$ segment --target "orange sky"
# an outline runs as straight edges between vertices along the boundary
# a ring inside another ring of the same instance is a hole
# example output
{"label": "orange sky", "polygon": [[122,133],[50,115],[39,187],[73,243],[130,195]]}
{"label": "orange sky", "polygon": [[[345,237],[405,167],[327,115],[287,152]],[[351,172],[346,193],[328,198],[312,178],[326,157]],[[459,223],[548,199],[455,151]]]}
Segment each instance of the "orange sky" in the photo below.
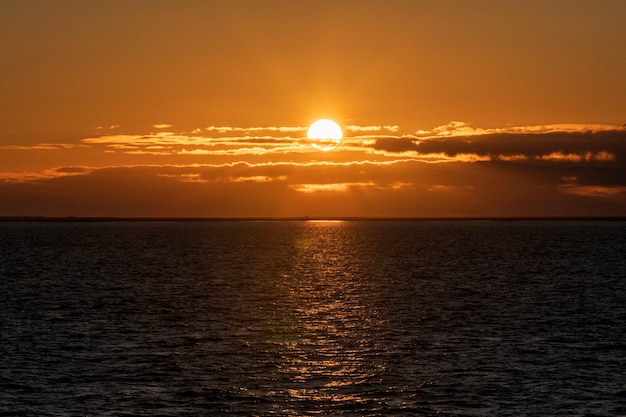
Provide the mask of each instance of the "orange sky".
{"label": "orange sky", "polygon": [[[0,1],[0,215],[98,216],[532,216],[626,215],[626,38],[624,1],[491,1],[349,0],[130,1],[24,1]],[[314,149],[306,139],[307,126],[320,117],[338,121],[345,135],[342,145],[328,153]]]}

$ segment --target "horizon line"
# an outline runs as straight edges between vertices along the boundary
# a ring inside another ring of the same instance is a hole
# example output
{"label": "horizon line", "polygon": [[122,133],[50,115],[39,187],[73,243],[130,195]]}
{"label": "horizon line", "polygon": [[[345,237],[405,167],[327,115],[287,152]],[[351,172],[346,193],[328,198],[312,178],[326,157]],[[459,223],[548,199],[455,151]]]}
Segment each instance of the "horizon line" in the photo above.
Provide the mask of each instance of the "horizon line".
{"label": "horizon line", "polygon": [[243,216],[239,217],[219,216],[89,216],[0,216],[0,222],[23,221],[48,222],[89,222],[132,221],[191,222],[195,221],[202,222],[235,221],[243,222],[266,221],[361,221],[626,221],[626,215],[614,216],[616,215],[602,216],[596,215],[592,216],[278,216],[274,217],[268,216]]}

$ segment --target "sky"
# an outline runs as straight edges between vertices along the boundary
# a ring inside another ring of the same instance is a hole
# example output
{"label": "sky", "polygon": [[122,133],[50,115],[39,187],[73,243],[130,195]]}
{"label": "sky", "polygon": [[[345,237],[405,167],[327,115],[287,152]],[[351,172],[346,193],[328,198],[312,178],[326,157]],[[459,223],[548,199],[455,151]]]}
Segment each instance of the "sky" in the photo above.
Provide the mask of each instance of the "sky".
{"label": "sky", "polygon": [[[235,217],[443,217],[626,216],[626,1],[522,0],[130,0],[0,0],[0,216]],[[336,121],[344,132],[340,146],[325,152],[313,147],[306,129],[322,117]]]}

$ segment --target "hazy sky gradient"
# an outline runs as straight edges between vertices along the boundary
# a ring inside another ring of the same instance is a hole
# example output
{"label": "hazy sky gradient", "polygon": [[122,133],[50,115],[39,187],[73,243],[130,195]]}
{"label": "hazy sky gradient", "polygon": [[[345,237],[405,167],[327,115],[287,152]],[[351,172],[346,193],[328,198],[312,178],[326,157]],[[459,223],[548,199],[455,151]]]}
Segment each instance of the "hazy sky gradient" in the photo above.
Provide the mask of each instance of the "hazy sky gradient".
{"label": "hazy sky gradient", "polygon": [[[349,0],[129,1],[3,1],[0,7],[0,215],[175,216],[465,216],[626,215],[626,38],[624,1],[503,1]],[[326,153],[311,148],[305,129],[318,118],[333,118],[345,130],[343,146]]]}

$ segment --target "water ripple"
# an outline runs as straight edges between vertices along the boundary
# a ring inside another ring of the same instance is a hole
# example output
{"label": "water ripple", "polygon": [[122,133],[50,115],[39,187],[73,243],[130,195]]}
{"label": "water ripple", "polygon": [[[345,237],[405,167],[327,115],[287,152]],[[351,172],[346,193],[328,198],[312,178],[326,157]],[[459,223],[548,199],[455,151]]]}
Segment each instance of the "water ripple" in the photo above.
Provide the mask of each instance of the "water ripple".
{"label": "water ripple", "polygon": [[571,415],[625,415],[626,315],[626,223],[614,222],[232,222],[8,223],[0,223],[0,414],[53,416],[76,415],[289,415],[398,416],[439,414],[468,416]]}

